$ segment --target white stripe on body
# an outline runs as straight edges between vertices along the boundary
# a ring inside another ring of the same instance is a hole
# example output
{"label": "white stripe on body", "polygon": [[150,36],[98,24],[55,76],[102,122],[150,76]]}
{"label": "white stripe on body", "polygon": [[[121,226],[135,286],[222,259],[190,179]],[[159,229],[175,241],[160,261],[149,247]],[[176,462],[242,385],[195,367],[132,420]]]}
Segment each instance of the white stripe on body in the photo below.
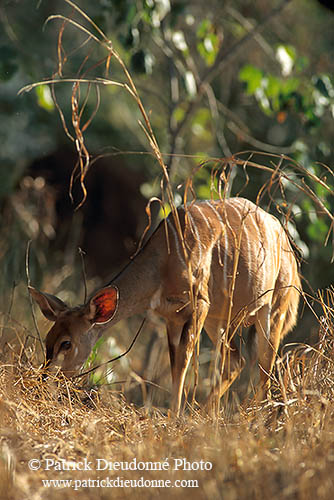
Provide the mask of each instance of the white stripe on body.
{"label": "white stripe on body", "polygon": [[248,229],[250,233],[253,237],[253,248],[255,251],[253,256],[255,260],[256,264],[256,273],[262,273],[262,277],[258,279],[264,283],[262,284],[266,283],[267,276],[267,272],[266,268],[268,264],[268,256],[265,247],[265,241],[265,237],[264,230],[261,230],[260,223],[266,228],[266,222],[263,218],[263,213],[260,208],[251,212],[248,219],[249,223],[254,227],[254,232],[250,226]]}
{"label": "white stripe on body", "polygon": [[176,251],[179,258],[183,265],[186,267],[185,259],[183,253],[183,249],[181,248],[181,244],[180,244],[176,229],[174,227],[168,216],[167,221],[167,223],[173,234],[174,239],[175,243]]}
{"label": "white stripe on body", "polygon": [[194,204],[193,207],[197,209],[205,221],[206,224],[209,230],[210,238],[212,235],[212,228],[207,217],[203,212],[201,208],[198,204]]}
{"label": "white stripe on body", "polygon": [[227,264],[228,254],[229,241],[228,238],[227,229],[225,226],[224,237],[224,253],[223,272],[223,276],[225,287],[227,290],[228,280],[227,272],[228,262]]}
{"label": "white stripe on body", "polygon": [[[244,235],[246,243],[247,249],[247,259],[249,267],[251,267],[252,259],[252,255],[250,241],[248,230],[248,229],[245,223],[243,226]],[[251,278],[251,273],[248,273],[248,280],[247,285],[249,290],[251,287],[251,282],[252,276]]]}
{"label": "white stripe on body", "polygon": [[187,213],[190,224],[191,225],[193,229],[193,233],[198,244],[199,256],[199,262],[203,261],[202,260],[202,245],[199,234],[198,229],[192,216],[189,210],[185,213]]}
{"label": "white stripe on body", "polygon": [[[239,205],[240,211],[239,213],[237,207],[233,207],[234,203],[230,205],[237,211],[240,218],[240,228],[243,232],[247,247],[247,254],[248,264],[250,268],[254,257],[252,256],[252,252],[251,237],[252,233],[250,232],[248,227],[249,221],[253,221],[253,212],[246,201],[239,199],[235,199],[234,201],[236,205]],[[248,273],[248,283],[247,283],[249,290],[251,287],[251,273]],[[258,232],[258,228],[256,224],[256,229]]]}
{"label": "white stripe on body", "polygon": [[217,247],[219,264],[223,267],[223,277],[225,286],[227,286],[227,265],[228,243],[228,238],[226,225],[223,220],[222,217],[214,205],[215,204],[210,201],[205,201],[204,203],[213,211],[216,217],[219,221],[222,229],[222,234],[224,234],[224,262],[222,262],[221,257],[221,251],[220,240],[220,236],[217,241],[218,241]]}

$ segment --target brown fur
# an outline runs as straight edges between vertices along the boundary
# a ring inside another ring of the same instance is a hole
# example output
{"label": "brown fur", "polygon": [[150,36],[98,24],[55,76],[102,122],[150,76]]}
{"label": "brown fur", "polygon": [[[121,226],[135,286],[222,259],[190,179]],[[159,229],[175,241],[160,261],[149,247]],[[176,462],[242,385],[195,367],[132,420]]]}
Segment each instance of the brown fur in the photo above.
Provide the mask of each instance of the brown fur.
{"label": "brown fur", "polygon": [[[280,341],[296,322],[301,285],[295,257],[286,233],[277,220],[249,201],[241,198],[232,198],[224,201],[200,202],[179,208],[178,212],[183,240],[180,235],[173,217],[169,216],[166,226],[162,223],[136,258],[113,282],[97,292],[85,305],[72,310],[55,298],[32,289],[31,292],[45,314],[56,322],[47,337],[48,352],[52,354],[51,364],[58,362],[66,373],[71,374],[86,360],[91,349],[102,331],[102,325],[108,321],[110,325],[133,314],[152,309],[166,319],[173,386],[173,408],[178,412],[180,408],[185,375],[196,342],[203,327],[215,345],[223,338],[218,380],[214,384],[209,399],[209,405],[223,394],[240,372],[244,362],[233,340],[234,329],[242,325],[256,325],[261,383],[261,394],[269,388],[269,378]],[[117,300],[107,298],[117,296]]]}

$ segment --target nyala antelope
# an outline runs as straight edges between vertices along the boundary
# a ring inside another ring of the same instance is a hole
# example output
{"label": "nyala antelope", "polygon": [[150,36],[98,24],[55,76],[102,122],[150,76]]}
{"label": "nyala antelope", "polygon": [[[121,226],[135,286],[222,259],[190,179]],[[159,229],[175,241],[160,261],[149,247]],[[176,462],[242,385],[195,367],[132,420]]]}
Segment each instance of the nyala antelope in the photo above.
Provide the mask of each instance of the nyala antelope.
{"label": "nyala antelope", "polygon": [[265,395],[270,385],[270,377],[280,341],[295,326],[301,286],[296,259],[286,232],[277,219],[246,199],[237,197],[218,201],[199,201],[178,208],[179,227],[172,214],[160,224],[147,243],[128,266],[109,284],[100,289],[83,305],[71,308],[57,297],[28,287],[45,317],[55,323],[46,336],[46,357],[48,365],[60,366],[66,376],[77,374],[88,357],[94,345],[106,328],[137,313],[153,310],[164,318],[166,322],[172,381],[172,408],[178,414],[180,409],[186,372],[200,333],[204,329],[214,345],[221,349],[221,358],[229,362],[219,364],[219,375],[214,382],[208,401],[215,401],[220,398],[239,374],[244,363],[232,334],[241,323],[256,329],[258,360],[260,371],[259,391]]}

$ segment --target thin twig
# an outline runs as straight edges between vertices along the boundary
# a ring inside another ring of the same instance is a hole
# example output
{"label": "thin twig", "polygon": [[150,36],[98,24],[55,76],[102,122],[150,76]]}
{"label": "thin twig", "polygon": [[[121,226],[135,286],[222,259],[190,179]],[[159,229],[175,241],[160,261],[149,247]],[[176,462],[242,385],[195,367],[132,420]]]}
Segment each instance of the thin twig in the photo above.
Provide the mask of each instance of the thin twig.
{"label": "thin twig", "polygon": [[81,260],[82,273],[83,277],[84,287],[84,304],[86,304],[88,294],[87,287],[87,279],[85,265],[84,256],[86,255],[84,251],[79,247],[78,250]]}
{"label": "thin twig", "polygon": [[[29,292],[29,297],[31,309],[32,316],[35,329],[37,333],[42,352],[45,354],[42,340],[40,332],[38,327],[36,318],[34,310],[32,297],[30,293]],[[28,288],[31,284],[29,269],[29,263],[30,249],[32,241],[33,240],[29,240],[27,243],[26,254],[25,264],[27,281]]]}
{"label": "thin twig", "polygon": [[210,83],[214,78],[222,69],[225,65],[231,61],[249,41],[257,35],[261,33],[271,19],[284,9],[283,8],[293,0],[283,0],[278,6],[272,9],[270,13],[241,39],[233,45],[225,53],[225,46],[222,47],[217,56],[214,64],[207,71],[202,80],[195,98],[190,102],[183,118],[180,122],[175,132],[177,137],[179,135],[200,102],[201,99],[206,90],[206,85]]}
{"label": "thin twig", "polygon": [[72,376],[71,379],[76,379],[84,376],[91,373],[96,370],[110,363],[112,363],[118,360],[128,354],[132,348],[138,337],[143,327],[146,320],[146,318],[144,318],[136,334],[127,350],[125,351],[121,354],[117,356],[90,369],[84,372],[77,375]]}

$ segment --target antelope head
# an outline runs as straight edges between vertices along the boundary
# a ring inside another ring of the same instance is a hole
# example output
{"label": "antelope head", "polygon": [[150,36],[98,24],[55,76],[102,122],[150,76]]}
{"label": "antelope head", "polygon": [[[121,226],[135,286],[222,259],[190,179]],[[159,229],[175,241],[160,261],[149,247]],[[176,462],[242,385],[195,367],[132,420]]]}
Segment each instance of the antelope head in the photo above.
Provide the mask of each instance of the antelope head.
{"label": "antelope head", "polygon": [[60,367],[63,373],[69,377],[77,374],[89,355],[94,345],[103,332],[103,326],[113,319],[117,311],[119,294],[116,286],[108,286],[101,289],[89,299],[86,304],[73,308],[68,307],[62,300],[55,296],[41,292],[33,287],[29,287],[29,292],[39,306],[41,311],[47,319],[54,322],[46,337],[46,366],[51,368]]}

